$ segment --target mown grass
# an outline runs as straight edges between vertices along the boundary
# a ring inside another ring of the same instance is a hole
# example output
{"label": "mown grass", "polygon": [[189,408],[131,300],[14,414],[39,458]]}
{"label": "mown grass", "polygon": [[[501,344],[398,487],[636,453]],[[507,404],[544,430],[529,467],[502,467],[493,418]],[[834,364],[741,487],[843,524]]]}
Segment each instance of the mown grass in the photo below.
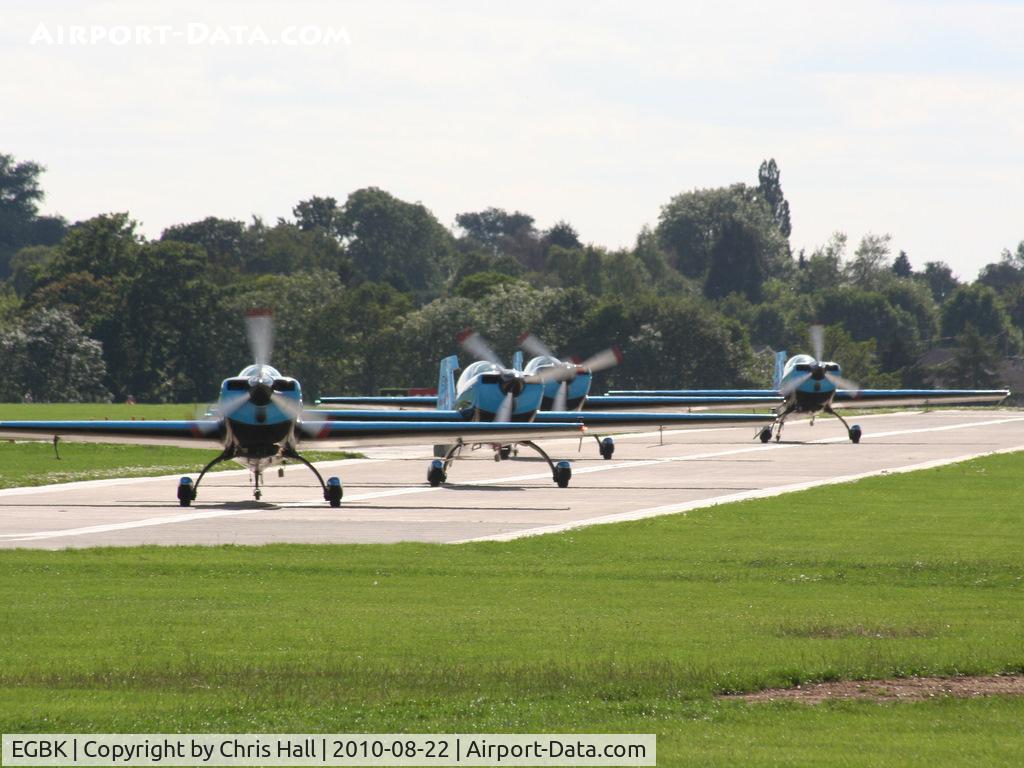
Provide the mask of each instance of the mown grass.
{"label": "mown grass", "polygon": [[208,404],[141,404],[129,405],[122,403],[0,403],[0,420],[62,420],[91,419],[102,420],[159,419],[176,420],[202,418]]}
{"label": "mown grass", "polygon": [[659,733],[659,764],[1019,764],[1024,758],[1024,701],[1006,698],[897,704],[755,705],[715,699],[716,693],[831,679],[1024,671],[1020,482],[1024,456],[1015,454],[673,516],[511,542],[450,546],[418,545],[99,549],[58,552],[0,552],[0,730],[23,731],[635,731]]}

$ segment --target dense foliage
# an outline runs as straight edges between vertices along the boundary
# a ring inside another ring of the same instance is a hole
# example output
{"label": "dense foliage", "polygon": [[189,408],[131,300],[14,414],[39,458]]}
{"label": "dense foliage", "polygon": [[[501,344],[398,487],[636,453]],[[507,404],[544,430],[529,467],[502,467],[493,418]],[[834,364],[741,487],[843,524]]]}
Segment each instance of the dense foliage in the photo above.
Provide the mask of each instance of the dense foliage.
{"label": "dense foliage", "polygon": [[681,192],[663,205],[656,228],[642,230],[631,249],[611,250],[585,242],[568,221],[542,231],[529,214],[495,208],[460,213],[449,230],[421,203],[408,203],[378,188],[357,189],[344,200],[315,196],[294,205],[291,219],[239,221],[211,217],[168,227],[156,241],[142,237],[128,212],[105,213],[69,226],[62,218],[39,216],[41,165],[0,154],[0,342],[8,367],[1,398],[49,400],[124,398],[161,402],[211,399],[220,380],[249,362],[240,316],[251,306],[272,307],[278,324],[274,364],[303,381],[308,395],[433,384],[439,358],[456,352],[455,333],[473,326],[510,358],[518,334],[531,330],[561,355],[586,355],[616,343],[627,353],[622,365],[601,375],[600,387],[767,386],[773,349],[806,350],[807,326],[818,321],[829,326],[827,355],[842,362],[845,375],[867,385],[988,385],[1001,383],[1006,360],[1024,348],[1024,242],[984,268],[974,283],[960,284],[943,262],[928,262],[916,271],[908,253],[894,253],[889,235],[867,235],[850,254],[842,232],[811,252],[791,253],[791,213],[774,159],[760,165],[757,184]]}

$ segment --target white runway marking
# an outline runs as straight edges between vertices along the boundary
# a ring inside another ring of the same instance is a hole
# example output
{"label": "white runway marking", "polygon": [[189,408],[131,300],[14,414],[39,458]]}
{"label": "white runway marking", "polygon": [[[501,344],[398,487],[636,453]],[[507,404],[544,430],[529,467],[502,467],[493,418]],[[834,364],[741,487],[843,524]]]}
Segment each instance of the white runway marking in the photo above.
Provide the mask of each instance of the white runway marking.
{"label": "white runway marking", "polygon": [[[761,489],[637,510],[491,536],[465,539],[461,541],[505,540],[591,525],[637,519],[752,498],[760,498],[822,485],[844,482],[892,472],[902,472],[948,464],[995,453],[1024,450],[1024,446],[996,451],[986,451],[894,469],[883,469],[871,472]],[[0,534],[0,541],[15,542],[70,537],[224,517],[249,515],[266,512],[266,508],[236,510],[208,510],[65,529],[12,534]],[[792,449],[806,445],[845,442],[848,438],[842,435],[802,443],[771,443],[712,452],[603,464],[574,470],[574,475],[679,462],[693,461],[752,453]],[[895,430],[866,435],[861,439],[877,438],[946,431],[1019,422],[1024,422],[1024,415],[932,427]],[[352,502],[405,495],[438,492],[445,489],[426,486],[414,486],[345,496],[345,501]],[[473,481],[467,485],[493,485],[545,479],[551,480],[550,471]],[[320,497],[298,502],[283,502],[274,506],[280,508],[297,508],[324,503]],[[353,468],[361,463],[374,463],[386,459],[364,459],[330,462]],[[140,480],[113,480],[88,481],[74,485],[101,484],[118,484]],[[53,486],[11,490],[31,493],[55,490]]]}

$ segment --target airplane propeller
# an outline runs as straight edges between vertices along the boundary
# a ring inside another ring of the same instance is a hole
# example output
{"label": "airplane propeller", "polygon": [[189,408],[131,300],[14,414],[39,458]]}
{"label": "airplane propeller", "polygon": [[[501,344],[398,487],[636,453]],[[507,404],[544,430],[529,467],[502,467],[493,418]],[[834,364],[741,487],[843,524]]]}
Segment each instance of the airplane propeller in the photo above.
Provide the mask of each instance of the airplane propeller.
{"label": "airplane propeller", "polygon": [[787,396],[796,390],[809,379],[813,378],[819,380],[824,379],[829,381],[838,389],[859,391],[860,387],[857,383],[825,369],[823,360],[825,344],[825,328],[819,324],[814,324],[808,329],[815,362],[812,370],[797,378],[788,381],[781,391]]}
{"label": "airplane propeller", "polygon": [[[543,382],[561,381],[552,402],[552,408],[556,411],[563,411],[567,408],[568,382],[582,371],[597,372],[614,366],[622,362],[622,352],[614,347],[602,351],[581,362],[559,361],[558,365],[542,367],[535,375]],[[526,352],[535,357],[546,357],[556,360],[560,360],[541,340],[531,333],[525,333],[518,340],[519,346]]]}
{"label": "airplane propeller", "polygon": [[824,326],[820,324],[810,325],[809,332],[812,349],[812,352],[816,361],[821,362],[824,356]]}
{"label": "airplane propeller", "polygon": [[268,309],[261,308],[248,311],[246,317],[246,330],[251,353],[255,364],[260,367],[268,365],[272,355],[274,338],[272,312]]}
{"label": "airplane propeller", "polygon": [[483,338],[480,334],[470,329],[466,329],[457,335],[457,339],[464,350],[478,360],[490,362],[503,368],[505,367],[497,354]]}

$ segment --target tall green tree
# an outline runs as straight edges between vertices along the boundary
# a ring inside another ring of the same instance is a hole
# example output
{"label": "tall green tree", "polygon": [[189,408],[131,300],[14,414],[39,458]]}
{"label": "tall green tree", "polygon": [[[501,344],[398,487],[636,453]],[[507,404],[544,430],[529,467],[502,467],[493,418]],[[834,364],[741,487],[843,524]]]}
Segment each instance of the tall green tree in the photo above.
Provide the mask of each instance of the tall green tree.
{"label": "tall green tree", "polygon": [[300,229],[307,231],[319,228],[332,232],[334,231],[337,217],[339,213],[336,199],[332,197],[322,197],[314,196],[308,200],[300,201],[292,210]]}
{"label": "tall green tree", "polygon": [[45,196],[38,179],[45,169],[40,164],[30,161],[18,161],[11,155],[0,153],[0,279],[10,275],[10,260],[17,251],[28,245],[52,245],[60,241],[66,229],[66,222],[60,217],[38,215],[38,206]]}
{"label": "tall green tree", "polygon": [[879,235],[869,233],[864,236],[858,246],[851,261],[844,268],[844,277],[850,285],[865,290],[877,290],[887,283],[893,275],[889,261],[891,234]]}
{"label": "tall green tree", "polygon": [[898,256],[894,261],[892,267],[893,272],[897,277],[910,278],[913,274],[913,270],[908,256],[905,251],[900,250]]}
{"label": "tall green tree", "polygon": [[436,294],[452,274],[455,261],[453,237],[423,205],[404,202],[380,189],[371,187],[353,192],[347,199],[337,220],[337,231],[342,238],[356,274],[362,279],[374,282],[387,282],[400,291],[412,291],[423,298]]}
{"label": "tall green tree", "polygon": [[1021,346],[1021,333],[1013,325],[1005,308],[996,292],[988,286],[976,283],[958,288],[943,304],[941,310],[941,327],[943,336],[948,338],[961,336],[969,322],[978,334],[980,334],[994,343],[1005,355],[1019,350]]}
{"label": "tall green tree", "polygon": [[968,388],[993,388],[999,385],[999,371],[1000,359],[995,342],[978,331],[972,322],[968,321],[956,340],[956,352],[950,370],[950,385]]}
{"label": "tall green tree", "polygon": [[222,219],[215,217],[208,217],[199,221],[171,226],[164,230],[160,240],[183,242],[201,246],[205,251],[211,265],[220,270],[231,272],[241,271],[245,265],[246,232],[244,223],[238,220]]}
{"label": "tall green tree", "polygon": [[[659,241],[673,261],[673,265],[685,276],[703,281],[708,278],[715,261],[725,261],[718,265],[709,295],[718,296],[734,291],[745,293],[751,290],[752,275],[775,276],[787,274],[792,265],[787,243],[756,190],[740,184],[725,188],[699,190],[675,196],[662,208],[657,229]],[[735,276],[736,284],[730,284],[730,276]]]}
{"label": "tall green tree", "polygon": [[780,171],[774,158],[762,162],[758,172],[759,182],[758,188],[765,203],[782,236],[788,240],[791,232],[790,206],[783,193],[780,181]]}
{"label": "tall green tree", "polygon": [[24,317],[17,326],[0,335],[0,353],[3,357],[5,369],[0,385],[0,400],[18,401],[28,397],[37,402],[90,402],[107,400],[111,395],[104,386],[106,370],[99,342],[86,336],[83,331],[68,314],[56,309],[38,308]]}
{"label": "tall green tree", "polygon": [[922,277],[932,293],[934,300],[940,303],[946,300],[960,284],[959,280],[955,277],[949,265],[940,261],[926,262]]}

